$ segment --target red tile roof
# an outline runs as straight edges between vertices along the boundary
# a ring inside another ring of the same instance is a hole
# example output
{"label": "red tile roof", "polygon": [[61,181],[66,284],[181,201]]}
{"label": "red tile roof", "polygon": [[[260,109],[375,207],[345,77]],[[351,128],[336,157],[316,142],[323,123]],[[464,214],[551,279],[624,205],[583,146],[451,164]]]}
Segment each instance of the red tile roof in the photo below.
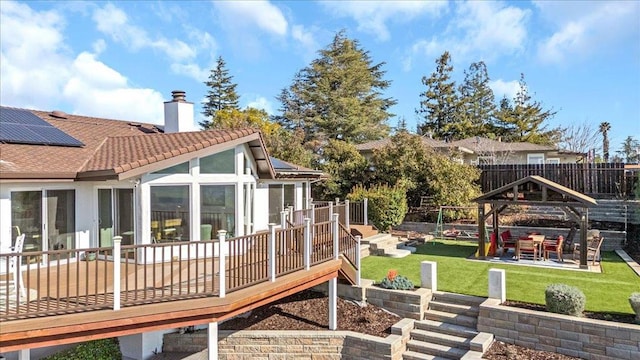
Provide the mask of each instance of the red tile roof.
{"label": "red tile roof", "polygon": [[104,178],[110,178],[133,169],[144,167],[157,162],[196,152],[214,146],[218,146],[236,140],[250,142],[252,148],[261,148],[265,154],[258,160],[263,161],[262,172],[270,173],[272,179],[273,173],[260,133],[256,129],[214,130],[164,134],[152,124],[131,123],[123,121],[73,115],[67,115],[63,118],[52,117],[49,112],[28,110],[52,125],[84,143],[84,147],[70,147],[0,143],[0,179],[70,179],[87,178],[97,174]]}

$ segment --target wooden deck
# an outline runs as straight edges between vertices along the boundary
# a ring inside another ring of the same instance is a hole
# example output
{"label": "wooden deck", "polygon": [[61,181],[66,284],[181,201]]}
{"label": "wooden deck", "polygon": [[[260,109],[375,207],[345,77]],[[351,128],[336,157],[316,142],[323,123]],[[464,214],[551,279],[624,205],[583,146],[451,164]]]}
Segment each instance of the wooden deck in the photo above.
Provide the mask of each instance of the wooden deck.
{"label": "wooden deck", "polygon": [[[205,242],[123,246],[119,251],[113,248],[68,250],[21,254],[24,264],[22,271],[26,296],[22,297],[15,293],[0,292],[0,351],[7,351],[75,342],[206,323],[223,320],[335,278],[340,274],[352,283],[355,276],[353,257],[356,253],[356,246],[343,230],[333,229],[325,223],[314,225],[315,238],[307,240],[299,238],[311,232],[300,228],[283,229],[273,234],[259,234],[231,239],[222,247],[217,241]],[[97,253],[97,259],[89,261],[82,260],[89,251]],[[0,287],[7,286],[7,274],[0,276]],[[119,278],[114,268],[119,263]],[[31,261],[33,257],[47,262]],[[336,258],[338,251],[343,259]],[[0,257],[15,256],[3,254]],[[225,256],[218,256],[223,251]]]}

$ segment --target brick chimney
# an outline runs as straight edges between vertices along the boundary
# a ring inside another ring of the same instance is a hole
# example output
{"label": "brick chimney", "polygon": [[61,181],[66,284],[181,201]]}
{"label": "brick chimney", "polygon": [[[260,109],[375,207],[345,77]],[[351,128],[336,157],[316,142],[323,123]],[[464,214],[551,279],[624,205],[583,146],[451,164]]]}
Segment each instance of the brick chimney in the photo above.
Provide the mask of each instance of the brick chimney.
{"label": "brick chimney", "polygon": [[180,90],[174,90],[172,93],[172,100],[164,103],[164,133],[170,133],[190,131],[194,130],[194,108],[193,103],[185,101],[185,92]]}

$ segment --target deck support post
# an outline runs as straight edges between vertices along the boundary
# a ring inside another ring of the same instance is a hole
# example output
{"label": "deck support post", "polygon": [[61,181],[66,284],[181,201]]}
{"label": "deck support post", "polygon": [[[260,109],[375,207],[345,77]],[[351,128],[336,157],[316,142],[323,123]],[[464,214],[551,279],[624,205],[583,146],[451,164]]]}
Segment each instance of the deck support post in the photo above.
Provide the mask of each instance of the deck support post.
{"label": "deck support post", "polygon": [[345,206],[345,225],[346,229],[350,230],[350,205],[349,200],[345,200],[344,202]]}
{"label": "deck support post", "polygon": [[30,360],[30,349],[20,349],[18,353],[18,360]]}
{"label": "deck support post", "polygon": [[355,258],[356,274],[356,286],[361,286],[361,238],[360,234],[355,236],[356,244]]}
{"label": "deck support post", "polygon": [[338,220],[339,214],[333,214],[332,220],[333,240],[333,254],[334,259],[338,259],[339,257],[339,225]]}
{"label": "deck support post", "polygon": [[311,241],[311,233],[310,224],[311,220],[309,218],[305,218],[304,221],[304,243],[303,247],[304,251],[303,257],[304,256],[303,262],[304,261],[305,270],[309,270],[310,268]]}
{"label": "deck support post", "polygon": [[329,306],[329,330],[337,330],[337,278],[333,278],[329,280],[328,288]]}
{"label": "deck support post", "polygon": [[368,226],[368,198],[364,198],[363,202],[364,204],[364,225],[367,226]]}
{"label": "deck support post", "polygon": [[226,295],[226,258],[225,249],[226,245],[225,244],[227,230],[218,230],[217,234],[218,236],[218,245],[219,249],[218,253],[219,261],[219,297],[223,299]]}
{"label": "deck support post", "polygon": [[432,292],[437,291],[437,263],[430,261],[421,261],[421,287],[424,288],[431,289]]}
{"label": "deck support post", "polygon": [[504,303],[506,300],[506,277],[504,269],[489,269],[489,277],[488,292],[489,298],[496,299],[500,300],[500,303]]}
{"label": "deck support post", "polygon": [[218,322],[212,322],[208,324],[207,332],[208,358],[210,360],[218,360]]}
{"label": "deck support post", "polygon": [[121,269],[120,265],[121,261],[121,244],[122,236],[113,236],[113,264],[114,262],[113,271],[113,297],[114,301],[113,306],[113,310],[120,310],[121,304],[121,284],[120,280],[121,276]]}
{"label": "deck support post", "polygon": [[268,258],[269,274],[269,278],[271,282],[275,282],[276,278],[276,243],[275,224],[271,223],[269,225],[268,248]]}

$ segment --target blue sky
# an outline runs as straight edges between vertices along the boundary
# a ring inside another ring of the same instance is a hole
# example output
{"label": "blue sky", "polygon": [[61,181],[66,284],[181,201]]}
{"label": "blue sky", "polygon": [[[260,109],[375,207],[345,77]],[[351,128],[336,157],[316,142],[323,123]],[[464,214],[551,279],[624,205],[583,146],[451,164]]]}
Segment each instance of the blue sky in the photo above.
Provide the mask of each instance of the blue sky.
{"label": "blue sky", "polygon": [[[203,1],[29,2],[0,1],[0,37],[1,59],[0,101],[2,105],[47,110],[57,109],[76,114],[158,123],[162,123],[162,102],[170,99],[172,90],[186,90],[188,100],[195,103],[197,114],[207,89],[203,83],[218,56],[223,56],[236,83],[242,106],[256,106],[275,114],[280,106],[275,96],[292,81],[294,74],[317,56],[317,51],[329,44],[335,33],[342,29],[369,51],[374,62],[385,62],[386,79],[393,81],[385,95],[398,100],[392,112],[405,118],[412,129],[419,120],[415,114],[423,87],[421,77],[433,73],[436,59],[447,49],[452,55],[456,81],[463,80],[463,71],[474,61],[486,61],[496,98],[514,95],[520,72],[524,74],[534,99],[559,112],[549,126],[589,124],[594,130],[602,120],[611,123],[611,146],[615,150],[628,135],[640,139],[640,1],[547,1],[395,2],[293,1],[207,2]],[[394,117],[388,124],[395,127],[398,119]]]}

